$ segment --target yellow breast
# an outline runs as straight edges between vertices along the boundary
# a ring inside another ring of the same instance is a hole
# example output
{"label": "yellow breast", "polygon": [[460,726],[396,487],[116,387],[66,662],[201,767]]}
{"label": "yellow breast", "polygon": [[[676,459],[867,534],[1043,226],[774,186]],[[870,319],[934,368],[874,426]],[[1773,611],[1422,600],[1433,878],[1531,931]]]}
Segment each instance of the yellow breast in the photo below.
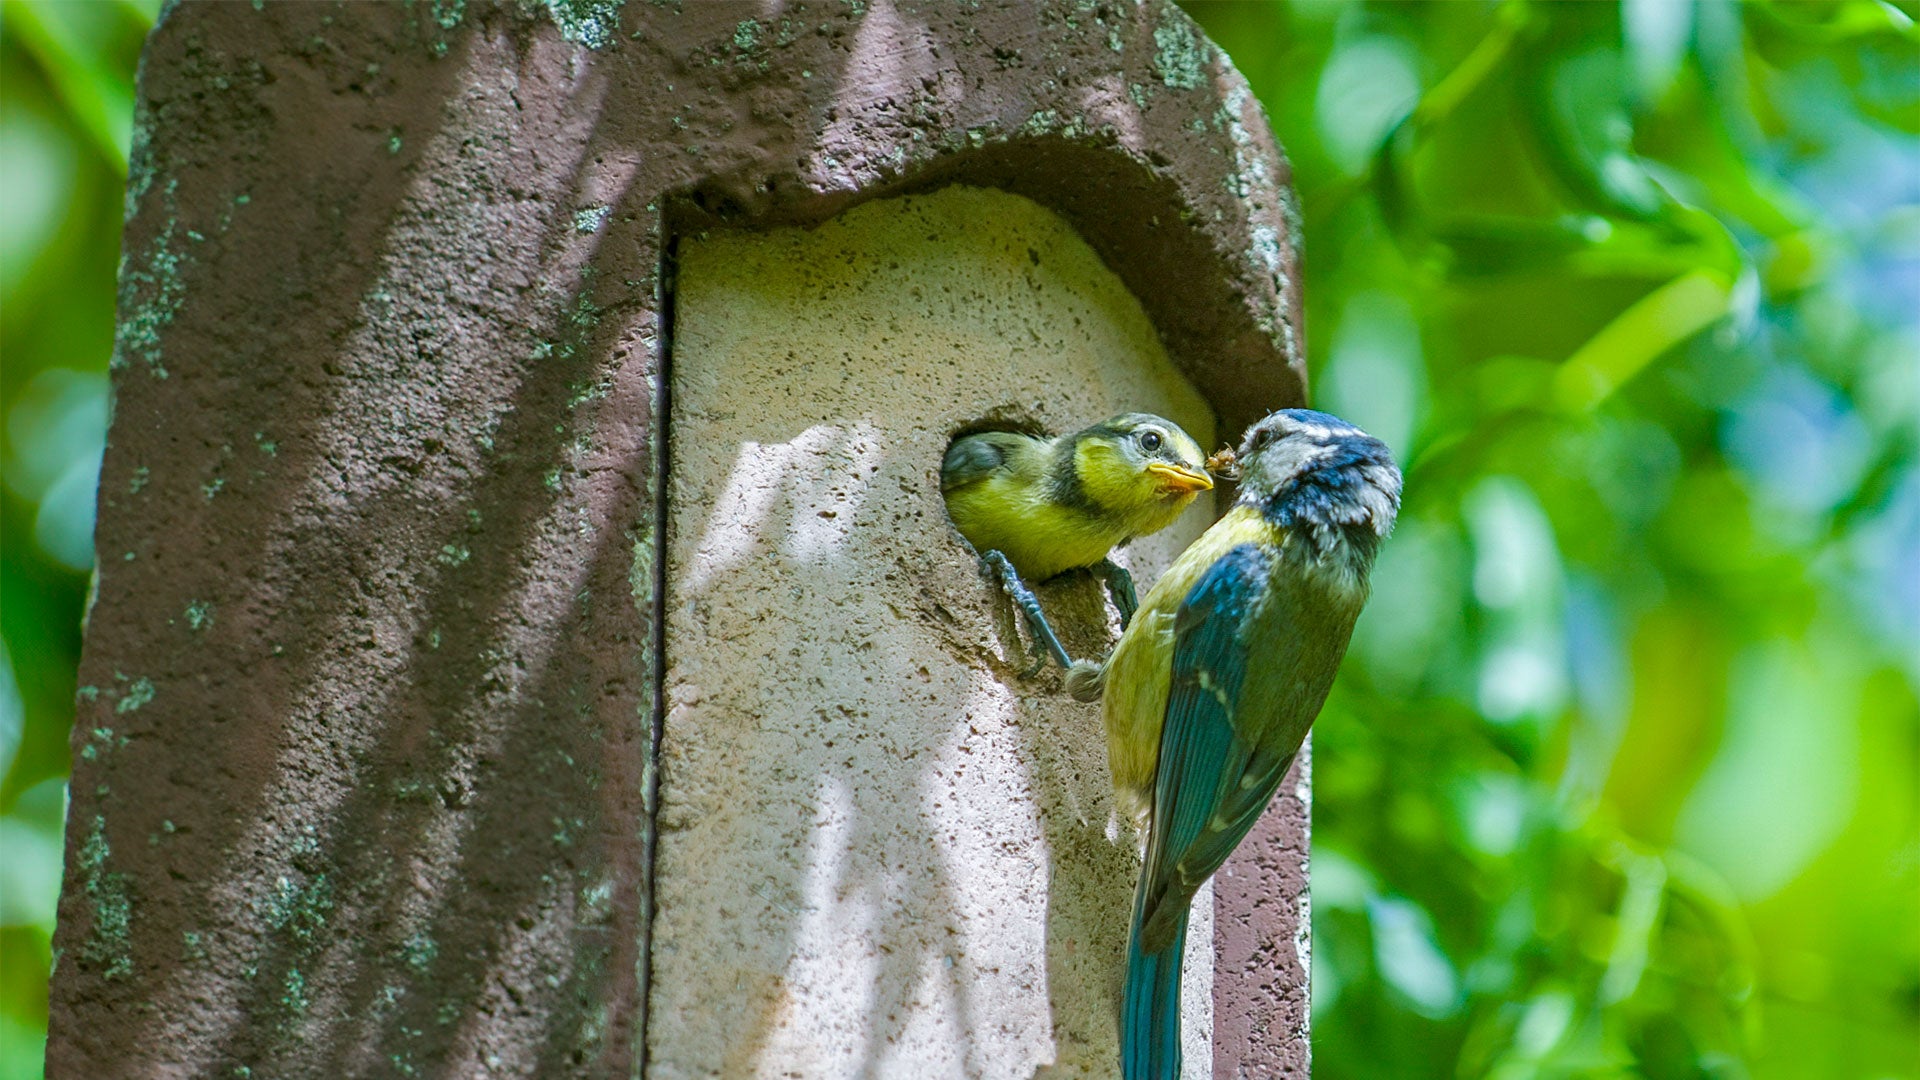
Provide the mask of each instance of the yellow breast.
{"label": "yellow breast", "polygon": [[1113,547],[1129,535],[1123,523],[1061,506],[1046,499],[1043,485],[1010,473],[994,475],[949,493],[947,503],[949,514],[961,533],[978,551],[999,550],[1005,554],[1024,579],[1035,584],[1072,568],[1097,564]]}

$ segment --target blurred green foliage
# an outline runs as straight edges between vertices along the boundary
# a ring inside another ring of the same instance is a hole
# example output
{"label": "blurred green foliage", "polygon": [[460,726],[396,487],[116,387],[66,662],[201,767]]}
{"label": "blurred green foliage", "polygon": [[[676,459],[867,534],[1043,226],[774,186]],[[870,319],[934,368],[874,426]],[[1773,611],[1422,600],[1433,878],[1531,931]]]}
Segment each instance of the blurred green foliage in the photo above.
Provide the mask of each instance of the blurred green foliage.
{"label": "blurred green foliage", "polygon": [[[1920,41],[1913,3],[1748,4],[1716,0],[1382,5],[1313,1],[1188,4],[1253,85],[1293,161],[1307,216],[1307,297],[1317,402],[1386,438],[1408,467],[1408,502],[1335,697],[1315,730],[1314,1055],[1321,1077],[1920,1077],[1920,212]],[[0,3],[0,509],[0,1080],[39,1073],[69,728],[100,451],[133,71],[153,2]]]}
{"label": "blurred green foliage", "polygon": [[113,343],[115,281],[136,61],[158,1],[27,3],[5,0],[0,3],[0,362],[0,571],[0,1080],[39,1076],[46,1021],[50,941],[59,886],[68,748],[83,607],[91,564],[95,487],[108,413],[106,365]]}
{"label": "blurred green foliage", "polygon": [[1292,160],[1306,215],[1306,292],[1316,403],[1358,421],[1392,445],[1407,467],[1407,503],[1334,698],[1315,729],[1313,1046],[1319,1077],[1920,1077],[1920,842],[1916,838],[1920,721],[1920,42],[1910,5],[1630,0],[1616,4],[1193,3],[1187,7],[1246,74]]}

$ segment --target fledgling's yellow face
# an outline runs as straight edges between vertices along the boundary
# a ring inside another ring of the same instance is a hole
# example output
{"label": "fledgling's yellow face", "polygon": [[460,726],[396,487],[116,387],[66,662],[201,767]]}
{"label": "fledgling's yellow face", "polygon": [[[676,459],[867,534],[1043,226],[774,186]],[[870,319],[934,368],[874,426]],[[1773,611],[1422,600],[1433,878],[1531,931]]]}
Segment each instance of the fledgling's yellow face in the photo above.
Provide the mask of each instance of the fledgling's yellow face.
{"label": "fledgling's yellow face", "polygon": [[1141,526],[1134,533],[1140,536],[1166,526],[1201,492],[1211,489],[1214,483],[1205,468],[1205,453],[1183,429],[1161,417],[1144,414],[1123,414],[1095,426],[1083,435],[1076,447],[1077,467],[1084,490],[1095,502],[1117,513],[1140,517]]}

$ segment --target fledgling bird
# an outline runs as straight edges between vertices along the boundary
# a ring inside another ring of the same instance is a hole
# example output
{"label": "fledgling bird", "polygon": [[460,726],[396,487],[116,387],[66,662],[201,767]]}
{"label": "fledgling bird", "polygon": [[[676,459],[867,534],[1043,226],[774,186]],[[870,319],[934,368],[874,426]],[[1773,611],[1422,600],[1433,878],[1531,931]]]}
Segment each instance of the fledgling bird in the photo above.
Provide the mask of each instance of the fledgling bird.
{"label": "fledgling bird", "polygon": [[1180,426],[1152,414],[1127,412],[1065,436],[1049,437],[994,430],[963,436],[949,445],[941,469],[941,488],[952,522],[994,570],[1025,615],[1034,634],[1064,668],[1071,663],[1025,582],[1039,583],[1073,568],[1094,567],[1104,578],[1125,626],[1137,605],[1129,575],[1107,558],[1113,547],[1166,528],[1213,482],[1204,468],[1205,452]]}
{"label": "fledgling bird", "polygon": [[1274,794],[1326,697],[1368,592],[1373,557],[1398,515],[1402,480],[1386,446],[1349,423],[1324,413],[1292,408],[1271,414],[1249,429],[1236,455],[1241,487],[1233,508],[1180,556],[1152,589],[1104,667],[1081,661],[1069,672],[1068,689],[1084,701],[1102,694],[1112,776],[1121,806],[1147,825],[1146,850],[1134,902],[1122,1016],[1122,1069],[1124,1080],[1177,1080],[1180,1074],[1180,978],[1190,901],[1249,831]]}

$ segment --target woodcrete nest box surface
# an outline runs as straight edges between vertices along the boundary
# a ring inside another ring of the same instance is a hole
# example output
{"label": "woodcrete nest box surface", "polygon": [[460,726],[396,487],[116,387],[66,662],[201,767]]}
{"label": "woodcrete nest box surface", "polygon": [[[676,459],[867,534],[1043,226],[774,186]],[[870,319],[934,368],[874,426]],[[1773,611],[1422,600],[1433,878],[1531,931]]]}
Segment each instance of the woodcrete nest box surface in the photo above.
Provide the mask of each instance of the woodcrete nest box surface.
{"label": "woodcrete nest box surface", "polygon": [[[1013,612],[945,518],[937,472],[952,435],[987,420],[1067,430],[1130,409],[1170,416],[1210,449],[1303,394],[1295,222],[1285,165],[1243,80],[1177,8],[1157,3],[556,3],[549,5],[181,5],[166,12],[143,57],[114,377],[115,409],[100,491],[98,596],[87,630],[48,1065],[51,1076],[1111,1077],[1136,840],[1113,810],[1099,715],[1034,666]],[[1187,962],[1188,1076],[1275,1077],[1306,1073],[1306,787],[1300,776],[1197,904]],[[1075,655],[1100,655],[1118,632],[1093,581],[1068,576],[1040,592]],[[1120,555],[1145,587],[1212,518],[1206,502]]]}

